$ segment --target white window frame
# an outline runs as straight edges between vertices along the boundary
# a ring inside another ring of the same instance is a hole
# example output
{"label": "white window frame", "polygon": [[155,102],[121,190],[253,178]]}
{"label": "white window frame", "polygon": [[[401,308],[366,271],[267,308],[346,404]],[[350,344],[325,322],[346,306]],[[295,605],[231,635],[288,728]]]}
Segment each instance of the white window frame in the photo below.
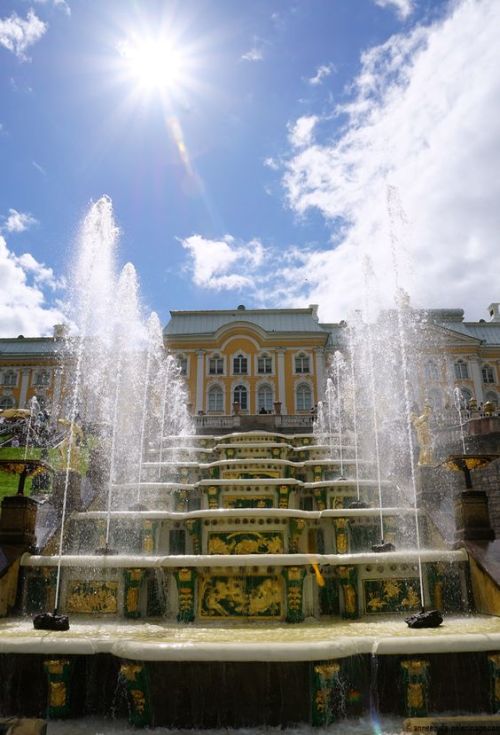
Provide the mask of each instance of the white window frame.
{"label": "white window frame", "polygon": [[[225,359],[222,353],[218,352],[214,352],[209,354],[207,360],[206,366],[208,376],[213,377],[222,376],[226,374],[225,365]],[[210,363],[212,360],[217,361],[222,361],[222,372],[210,372]]]}
{"label": "white window frame", "polygon": [[[303,375],[305,376],[313,374],[313,362],[311,354],[303,350],[293,355],[293,375]],[[305,358],[307,359],[308,371],[301,370],[297,370],[297,361],[300,359],[302,362],[302,366]]]}
{"label": "white window frame", "polygon": [[[234,376],[248,376],[251,374],[250,370],[251,366],[251,362],[248,354],[242,351],[237,351],[231,355],[231,374]],[[246,364],[247,372],[235,372],[234,368],[236,359],[246,359]]]}
{"label": "white window frame", "polygon": [[[225,389],[223,384],[215,382],[208,385],[207,392],[207,414],[216,415],[225,413]],[[215,391],[219,391],[222,396],[222,405],[221,409],[210,409],[210,395],[213,395]]]}
{"label": "white window frame", "polygon": [[454,375],[456,380],[469,380],[469,370],[467,362],[463,359],[459,359],[454,362]]}
{"label": "white window frame", "polygon": [[[17,387],[18,381],[18,371],[11,369],[7,369],[3,374],[2,385],[8,387]],[[13,375],[14,380],[7,380]]]}
{"label": "white window frame", "polygon": [[[256,390],[256,413],[259,415],[261,408],[265,408],[266,412],[273,412],[273,407],[275,394],[274,385],[268,382],[262,382],[257,385]],[[271,399],[269,407],[266,405],[259,405],[260,392],[264,390],[268,390],[271,394]]]}
{"label": "white window frame", "polygon": [[482,378],[482,382],[487,385],[496,383],[496,378],[495,369],[492,365],[488,364],[484,364],[481,369]]}
{"label": "white window frame", "polygon": [[[301,381],[297,381],[294,387],[294,393],[295,409],[297,414],[307,413],[310,412],[314,405],[314,393],[313,386],[310,381],[299,380]],[[310,406],[307,408],[299,408],[299,389],[304,387],[309,389],[310,395]]]}
{"label": "white window frame", "polygon": [[427,381],[431,381],[435,382],[439,381],[439,368],[437,364],[434,359],[429,359],[425,364],[424,370],[425,372],[425,377]]}
{"label": "white window frame", "polygon": [[246,399],[247,405],[244,409],[238,401],[240,408],[241,413],[250,413],[250,408],[251,393],[250,389],[249,384],[245,381],[238,380],[233,382],[231,389],[231,394],[232,406],[235,402],[235,393],[236,389],[240,386],[246,390]]}
{"label": "white window frame", "polygon": [[[274,376],[274,359],[272,354],[266,351],[256,355],[255,360],[255,374],[261,376]],[[270,367],[271,367],[270,371],[264,371],[262,373],[259,369],[259,360],[270,360]]]}

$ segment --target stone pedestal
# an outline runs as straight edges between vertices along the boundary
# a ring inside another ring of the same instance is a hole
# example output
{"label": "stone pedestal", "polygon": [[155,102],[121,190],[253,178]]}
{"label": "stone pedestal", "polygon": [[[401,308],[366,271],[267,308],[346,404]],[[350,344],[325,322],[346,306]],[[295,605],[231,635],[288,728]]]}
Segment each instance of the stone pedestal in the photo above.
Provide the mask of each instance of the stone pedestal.
{"label": "stone pedestal", "polygon": [[152,725],[152,710],[149,691],[149,682],[147,670],[143,663],[133,662],[125,662],[120,666],[119,677],[124,683],[127,689],[129,704],[129,723],[137,727],[146,727]]}
{"label": "stone pedestal", "polygon": [[455,500],[455,516],[456,524],[455,541],[458,543],[465,540],[487,541],[494,540],[495,536],[493,529],[491,528],[488,507],[488,500],[485,492],[477,490],[466,490],[459,493]]}
{"label": "stone pedestal", "polygon": [[72,665],[70,659],[50,659],[45,662],[44,666],[48,679],[48,715],[50,719],[58,719],[70,716],[70,707],[69,684]]}
{"label": "stone pedestal", "polygon": [[5,496],[2,502],[2,510],[0,518],[0,544],[25,546],[28,547],[35,544],[36,539],[35,534],[35,529],[37,509],[37,505],[36,501],[28,497],[21,495]]}
{"label": "stone pedestal", "polygon": [[312,671],[312,725],[322,727],[327,726],[335,720],[339,718],[340,712],[343,708],[342,684],[339,678],[340,664],[333,660],[314,664]]}
{"label": "stone pedestal", "polygon": [[414,659],[401,661],[401,666],[403,678],[404,704],[405,714],[410,717],[425,717],[428,711],[429,677],[429,662],[425,660]]}

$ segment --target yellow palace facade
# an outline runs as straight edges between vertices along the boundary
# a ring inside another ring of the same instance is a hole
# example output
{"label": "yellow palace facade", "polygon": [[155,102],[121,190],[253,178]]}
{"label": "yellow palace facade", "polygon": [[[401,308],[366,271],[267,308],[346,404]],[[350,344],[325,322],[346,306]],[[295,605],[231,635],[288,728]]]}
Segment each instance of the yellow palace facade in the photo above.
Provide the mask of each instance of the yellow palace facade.
{"label": "yellow palace facade", "polygon": [[[302,418],[304,427],[322,393],[328,364],[335,349],[343,350],[345,324],[319,323],[316,305],[299,309],[246,309],[243,305],[231,310],[172,311],[164,332],[165,347],[176,357],[186,380],[190,412],[197,417],[271,414]],[[466,402],[493,403],[497,409],[500,403],[500,303],[493,303],[488,308],[488,319],[467,323],[462,309],[439,309],[426,312],[440,336],[440,349],[430,342],[427,356],[421,366],[419,403],[430,402],[437,416],[446,406],[450,382],[459,388]],[[0,339],[0,409],[25,407],[34,395],[53,415],[59,412],[64,391],[64,327],[56,325],[53,336],[32,338],[24,336]],[[197,418],[198,426],[205,421]]]}
{"label": "yellow palace facade", "polygon": [[236,310],[200,311],[172,311],[170,320],[164,332],[167,348],[176,355],[188,385],[192,412],[196,415],[261,414],[309,414],[320,398],[324,377],[327,353],[332,346],[332,334],[328,326],[319,324],[316,305],[301,309],[282,309],[250,310],[240,305]]}

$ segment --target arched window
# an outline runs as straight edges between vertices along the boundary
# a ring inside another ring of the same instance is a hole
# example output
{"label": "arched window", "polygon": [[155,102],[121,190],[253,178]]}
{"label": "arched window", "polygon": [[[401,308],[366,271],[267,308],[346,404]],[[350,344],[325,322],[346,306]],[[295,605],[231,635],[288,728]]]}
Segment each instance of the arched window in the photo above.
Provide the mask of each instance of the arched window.
{"label": "arched window", "polygon": [[257,357],[257,370],[258,374],[272,374],[272,358],[268,354],[264,354]]}
{"label": "arched window", "polygon": [[455,378],[458,380],[465,379],[469,378],[468,368],[467,363],[463,360],[460,359],[455,362],[454,366]]}
{"label": "arched window", "polygon": [[7,409],[12,408],[15,406],[15,402],[13,397],[9,396],[4,396],[0,398],[0,409]]}
{"label": "arched window", "polygon": [[223,407],[224,403],[223,398],[223,392],[222,388],[218,385],[214,385],[209,388],[208,395],[208,412],[220,413],[223,412]]}
{"label": "arched window", "polygon": [[431,381],[435,381],[439,380],[439,373],[438,368],[436,364],[433,360],[429,360],[425,365],[425,376],[426,380]]}
{"label": "arched window", "polygon": [[307,384],[302,383],[297,386],[296,391],[296,407],[298,411],[306,411],[311,410],[312,406],[312,394],[310,386]]}
{"label": "arched window", "polygon": [[248,362],[247,358],[242,354],[237,354],[233,359],[233,374],[238,375],[246,375],[248,372]]}
{"label": "arched window", "polygon": [[234,388],[233,397],[233,402],[239,404],[240,409],[244,411],[248,409],[248,392],[246,387],[242,385],[238,385]]}
{"label": "arched window", "polygon": [[187,359],[188,358],[181,354],[176,356],[176,359],[177,363],[180,373],[183,377],[187,375],[187,367],[188,363]]}
{"label": "arched window", "polygon": [[224,363],[223,359],[220,355],[216,354],[209,358],[209,375],[222,375],[224,372]]}
{"label": "arched window", "polygon": [[295,373],[306,374],[310,373],[310,365],[309,356],[304,353],[299,353],[295,358]]}
{"label": "arched window", "polygon": [[39,386],[48,386],[50,383],[50,375],[49,371],[45,370],[41,370],[36,372],[34,381],[34,385]]}
{"label": "arched window", "polygon": [[499,401],[497,393],[493,392],[494,391],[489,391],[488,393],[487,391],[485,398],[485,402],[490,402],[494,404],[498,407]]}
{"label": "arched window", "polygon": [[4,373],[3,380],[3,385],[12,387],[17,385],[17,375],[16,371],[12,370],[8,370]]}
{"label": "arched window", "polygon": [[482,378],[484,383],[494,383],[496,382],[495,377],[495,373],[493,367],[489,365],[484,365],[482,368]]}
{"label": "arched window", "polygon": [[273,407],[273,391],[270,385],[265,384],[258,387],[257,400],[257,412],[259,413],[265,411],[266,413],[272,411]]}

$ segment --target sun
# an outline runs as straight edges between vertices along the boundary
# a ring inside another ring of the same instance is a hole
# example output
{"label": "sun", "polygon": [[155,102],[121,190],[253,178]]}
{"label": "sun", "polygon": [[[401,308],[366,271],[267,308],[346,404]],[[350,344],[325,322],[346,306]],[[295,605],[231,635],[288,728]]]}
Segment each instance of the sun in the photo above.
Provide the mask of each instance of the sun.
{"label": "sun", "polygon": [[148,92],[157,91],[167,93],[176,91],[184,82],[189,66],[187,55],[173,40],[166,37],[144,37],[140,38],[131,38],[122,42],[119,47],[120,54],[126,74],[142,91]]}

